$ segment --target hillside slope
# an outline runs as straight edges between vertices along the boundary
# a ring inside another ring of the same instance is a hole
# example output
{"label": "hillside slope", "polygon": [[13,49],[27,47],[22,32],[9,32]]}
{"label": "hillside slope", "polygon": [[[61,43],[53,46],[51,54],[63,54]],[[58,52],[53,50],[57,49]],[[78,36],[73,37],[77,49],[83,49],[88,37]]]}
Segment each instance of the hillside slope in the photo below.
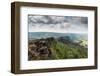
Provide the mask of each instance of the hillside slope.
{"label": "hillside slope", "polygon": [[29,41],[29,44],[28,55],[29,53],[28,58],[30,60],[45,60],[60,59],[74,59],[83,58],[87,58],[88,57],[87,54],[88,50],[87,52],[88,49],[85,47],[80,45],[80,43],[73,43],[68,41],[67,40],[65,44],[62,40],[60,40],[53,38],[47,38],[45,39],[41,39],[33,40]]}

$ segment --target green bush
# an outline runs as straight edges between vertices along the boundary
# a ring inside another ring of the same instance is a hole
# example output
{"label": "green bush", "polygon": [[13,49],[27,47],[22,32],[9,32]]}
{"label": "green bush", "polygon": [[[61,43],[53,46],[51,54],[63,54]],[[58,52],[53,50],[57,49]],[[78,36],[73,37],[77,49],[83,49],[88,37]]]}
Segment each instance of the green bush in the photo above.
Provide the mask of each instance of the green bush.
{"label": "green bush", "polygon": [[81,58],[87,58],[87,49],[86,48],[82,48],[82,47],[75,45],[74,47],[73,45],[69,43],[70,44],[65,44],[61,42],[55,41],[57,42],[52,42],[51,48],[52,50],[52,58],[55,59],[68,59]]}

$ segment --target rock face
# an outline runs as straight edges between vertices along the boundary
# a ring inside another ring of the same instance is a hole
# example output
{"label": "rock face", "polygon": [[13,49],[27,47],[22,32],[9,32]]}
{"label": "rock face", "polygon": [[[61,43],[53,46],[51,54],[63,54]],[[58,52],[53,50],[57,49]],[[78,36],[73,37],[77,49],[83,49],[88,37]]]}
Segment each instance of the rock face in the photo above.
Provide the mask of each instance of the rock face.
{"label": "rock face", "polygon": [[29,58],[29,60],[34,60],[32,59],[36,60],[38,60],[42,59],[40,60],[44,59],[43,60],[47,59],[51,56],[51,52],[50,45],[51,45],[50,40],[54,40],[51,38],[48,39],[44,40],[46,39],[41,39],[37,41],[30,42],[28,48],[29,46],[28,50],[29,54],[28,52]]}

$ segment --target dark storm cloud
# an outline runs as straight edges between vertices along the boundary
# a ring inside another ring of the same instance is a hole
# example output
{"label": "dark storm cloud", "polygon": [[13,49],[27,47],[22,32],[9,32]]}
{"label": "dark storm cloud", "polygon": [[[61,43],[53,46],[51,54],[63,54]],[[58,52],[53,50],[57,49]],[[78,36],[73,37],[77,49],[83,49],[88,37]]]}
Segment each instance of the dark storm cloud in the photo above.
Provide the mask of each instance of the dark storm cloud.
{"label": "dark storm cloud", "polygon": [[83,17],[71,16],[56,16],[50,15],[52,16],[46,15],[29,15],[28,18],[29,30],[33,31],[32,30],[32,26],[34,28],[39,28],[41,31],[40,26],[43,30],[44,27],[44,29],[48,29],[49,31],[49,29],[54,30],[52,29],[61,30],[71,31],[72,30],[77,31],[81,31],[81,30],[85,32],[86,30],[87,32],[88,24],[88,18],[87,17]]}
{"label": "dark storm cloud", "polygon": [[62,16],[63,17],[59,16],[31,16],[33,15],[29,16],[29,23],[40,23],[51,24],[55,24],[65,22],[67,22],[67,18]]}

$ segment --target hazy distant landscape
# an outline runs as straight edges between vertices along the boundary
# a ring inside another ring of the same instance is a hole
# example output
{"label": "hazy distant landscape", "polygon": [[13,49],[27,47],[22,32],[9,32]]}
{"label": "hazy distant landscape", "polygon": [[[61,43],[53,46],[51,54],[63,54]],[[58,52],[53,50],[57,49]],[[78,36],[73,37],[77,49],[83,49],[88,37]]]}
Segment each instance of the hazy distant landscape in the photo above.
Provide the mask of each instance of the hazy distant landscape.
{"label": "hazy distant landscape", "polygon": [[28,44],[29,48],[29,60],[41,60],[56,59],[74,59],[81,58],[85,58],[89,57],[87,55],[88,50],[87,52],[88,48],[87,50],[87,34],[73,33],[62,33],[46,32],[29,32],[29,44],[28,42],[29,46]]}

